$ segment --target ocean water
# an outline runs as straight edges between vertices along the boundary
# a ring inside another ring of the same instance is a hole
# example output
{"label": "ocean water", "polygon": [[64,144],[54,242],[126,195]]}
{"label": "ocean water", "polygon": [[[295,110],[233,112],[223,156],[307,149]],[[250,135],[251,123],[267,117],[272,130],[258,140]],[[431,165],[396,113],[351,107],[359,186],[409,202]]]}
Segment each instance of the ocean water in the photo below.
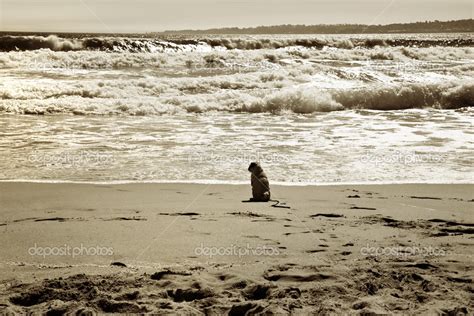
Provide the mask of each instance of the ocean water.
{"label": "ocean water", "polygon": [[339,35],[217,36],[158,38],[23,36],[0,36],[0,180],[111,182],[206,182],[235,183],[248,182],[247,166],[252,161],[260,161],[272,182],[289,184],[413,182],[418,183],[472,183],[474,150],[474,34],[396,34],[392,35]]}

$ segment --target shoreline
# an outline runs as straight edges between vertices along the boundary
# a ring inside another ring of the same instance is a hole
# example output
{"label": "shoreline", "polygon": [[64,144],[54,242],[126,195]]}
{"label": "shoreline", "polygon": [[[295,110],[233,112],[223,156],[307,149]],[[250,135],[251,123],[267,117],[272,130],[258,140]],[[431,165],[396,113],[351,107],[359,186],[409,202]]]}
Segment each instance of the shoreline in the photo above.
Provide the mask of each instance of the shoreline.
{"label": "shoreline", "polygon": [[[250,180],[166,180],[119,180],[99,181],[77,180],[50,180],[18,179],[14,179],[10,180],[0,180],[0,184],[4,183],[43,184],[60,184],[99,185],[156,185],[176,184],[189,185],[212,185],[247,186],[250,184]],[[461,181],[445,182],[440,181],[424,182],[395,181],[353,182],[284,182],[272,181],[270,186],[289,187],[322,187],[345,186],[370,186],[379,185],[383,186],[390,185],[474,185],[474,182],[459,180]]]}

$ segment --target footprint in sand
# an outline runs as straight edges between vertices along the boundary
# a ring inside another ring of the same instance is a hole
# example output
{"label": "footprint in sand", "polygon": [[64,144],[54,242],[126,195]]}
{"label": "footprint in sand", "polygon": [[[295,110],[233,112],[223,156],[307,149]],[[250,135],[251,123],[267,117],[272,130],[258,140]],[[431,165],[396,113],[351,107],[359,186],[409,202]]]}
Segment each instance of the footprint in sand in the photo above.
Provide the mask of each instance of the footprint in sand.
{"label": "footprint in sand", "polygon": [[440,234],[448,234],[445,236],[452,235],[459,235],[470,234],[474,234],[474,228],[441,228],[440,230]]}
{"label": "footprint in sand", "polygon": [[474,227],[474,223],[467,223],[457,222],[440,219],[431,219],[427,221],[430,222],[435,223],[439,223],[443,224],[447,226],[461,226]]}
{"label": "footprint in sand", "polygon": [[269,217],[268,215],[255,213],[253,212],[231,212],[226,214],[242,217],[249,217],[262,218]]}
{"label": "footprint in sand", "polygon": [[331,279],[335,279],[335,276],[329,274],[317,272],[314,271],[314,268],[306,267],[293,266],[291,267],[286,267],[285,269],[273,270],[275,269],[270,269],[264,272],[263,276],[266,280],[276,282],[305,282],[322,281]]}
{"label": "footprint in sand", "polygon": [[451,221],[440,219],[431,219],[426,222],[437,224],[440,225],[436,227],[438,230],[438,232],[431,233],[430,236],[435,237],[442,237],[446,236],[455,235],[474,234],[474,223],[466,223]]}
{"label": "footprint in sand", "polygon": [[316,249],[314,250],[308,250],[304,252],[312,254],[316,253],[325,252],[328,250],[324,249]]}
{"label": "footprint in sand", "polygon": [[405,265],[405,267],[411,267],[420,269],[425,270],[438,269],[440,269],[436,266],[429,263],[425,262],[424,263],[420,263],[410,264]]}
{"label": "footprint in sand", "polygon": [[69,220],[71,219],[59,217],[55,217],[51,218],[45,218],[33,220],[36,222],[44,222],[51,221],[64,222]]}
{"label": "footprint in sand", "polygon": [[251,315],[255,315],[263,312],[265,309],[263,306],[257,303],[240,303],[232,306],[232,307],[228,314],[230,316]]}
{"label": "footprint in sand", "polygon": [[20,219],[12,221],[12,223],[18,223],[30,221],[37,222],[58,222],[77,221],[85,221],[85,219],[83,218],[70,218],[56,217],[52,217],[50,218],[30,218]]}
{"label": "footprint in sand", "polygon": [[147,219],[143,217],[137,217],[133,216],[135,217],[123,217],[105,218],[101,220],[108,221],[147,221]]}
{"label": "footprint in sand", "polygon": [[319,214],[315,214],[308,216],[311,218],[323,217],[330,218],[343,218],[344,216],[345,215],[330,213],[317,213]]}
{"label": "footprint in sand", "polygon": [[451,282],[458,283],[472,284],[473,282],[472,278],[468,277],[447,277],[447,280]]}
{"label": "footprint in sand", "polygon": [[289,232],[282,234],[285,236],[300,234],[308,234],[312,232],[313,231],[305,231],[301,232]]}
{"label": "footprint in sand", "polygon": [[366,207],[351,206],[350,209],[357,210],[377,210],[376,208]]}
{"label": "footprint in sand", "polygon": [[159,213],[156,215],[165,216],[197,216],[201,215],[199,213],[191,212],[181,212],[176,213]]}
{"label": "footprint in sand", "polygon": [[156,272],[150,276],[151,279],[157,281],[161,280],[166,277],[169,276],[191,276],[192,274],[188,272],[178,271],[167,270],[163,270],[163,271]]}
{"label": "footprint in sand", "polygon": [[255,218],[250,222],[274,222],[276,219],[274,217],[267,215],[263,214],[259,214],[251,212],[234,212],[230,213],[227,213],[227,214],[239,217],[244,217]]}
{"label": "footprint in sand", "polygon": [[418,196],[410,196],[411,199],[415,199],[430,200],[442,200],[442,198],[434,197]]}
{"label": "footprint in sand", "polygon": [[268,217],[267,218],[261,219],[256,219],[250,221],[252,222],[274,222],[275,220],[274,218]]}

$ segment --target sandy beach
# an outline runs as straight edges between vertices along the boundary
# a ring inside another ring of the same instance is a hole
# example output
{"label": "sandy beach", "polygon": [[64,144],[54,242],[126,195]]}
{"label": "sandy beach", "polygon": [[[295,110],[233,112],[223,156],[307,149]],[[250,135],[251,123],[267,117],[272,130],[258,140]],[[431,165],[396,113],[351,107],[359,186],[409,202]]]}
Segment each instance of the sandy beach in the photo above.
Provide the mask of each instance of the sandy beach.
{"label": "sandy beach", "polygon": [[243,185],[166,184],[130,184],[116,185],[17,183],[0,183],[0,232],[2,244],[0,256],[0,313],[71,313],[85,315],[100,313],[136,313],[230,315],[259,314],[430,314],[463,315],[474,312],[473,262],[474,224],[472,193],[474,185],[427,185],[272,186],[272,197],[288,204],[292,209],[273,208],[270,203],[242,203],[250,197],[250,187]]}

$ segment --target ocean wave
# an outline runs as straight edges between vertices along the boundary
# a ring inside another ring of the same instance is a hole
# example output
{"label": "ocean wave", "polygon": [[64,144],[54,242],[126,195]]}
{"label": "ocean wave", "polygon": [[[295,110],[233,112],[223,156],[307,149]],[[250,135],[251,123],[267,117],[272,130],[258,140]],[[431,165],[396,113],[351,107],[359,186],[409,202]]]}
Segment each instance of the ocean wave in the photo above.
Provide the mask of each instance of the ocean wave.
{"label": "ocean wave", "polygon": [[395,47],[399,46],[408,47],[430,47],[437,46],[460,47],[473,46],[474,42],[471,38],[464,39],[460,38],[448,40],[444,39],[394,39],[372,38],[363,39],[359,38],[337,39],[333,38],[329,39],[321,38],[303,38],[299,39],[202,39],[201,41],[206,43],[213,47],[224,47],[228,49],[254,50],[257,49],[275,49],[298,46],[299,47],[322,49],[326,47],[332,47],[345,49],[362,48],[387,47],[388,46]]}
{"label": "ocean wave", "polygon": [[122,83],[122,90],[118,89],[114,92],[106,88],[81,86],[74,89],[70,88],[47,97],[39,98],[34,95],[16,97],[11,95],[0,98],[0,112],[23,114],[125,115],[138,115],[142,116],[184,113],[203,113],[213,111],[220,111],[250,113],[264,113],[283,114],[288,112],[301,114],[358,109],[381,110],[401,110],[421,108],[456,109],[474,107],[474,82],[453,83],[381,85],[374,85],[348,89],[320,89],[314,86],[290,87],[278,90],[272,93],[266,90],[253,91],[229,90],[187,95],[177,95],[162,93],[157,86],[141,86],[150,93],[146,95],[137,95],[137,90],[133,90]]}
{"label": "ocean wave", "polygon": [[320,68],[325,67],[334,69],[361,66],[367,69],[375,68],[379,70],[392,67],[395,72],[430,70],[444,73],[455,72],[460,75],[464,73],[472,76],[473,69],[472,62],[474,58],[474,48],[437,47],[423,48],[391,47],[379,47],[372,49],[341,49],[309,50],[302,48],[294,48],[282,51],[276,50],[260,50],[244,51],[240,50],[226,51],[188,51],[177,54],[161,53],[136,53],[89,51],[80,51],[56,52],[49,50],[44,50],[13,52],[0,52],[0,68],[44,74],[48,72],[54,72],[62,75],[75,74],[79,71],[94,71],[99,70],[112,71],[124,69],[129,70],[133,68],[149,71],[166,71],[175,76],[182,74],[193,77],[193,72],[200,76],[221,73],[268,71],[278,70],[284,68],[290,70],[305,67]]}
{"label": "ocean wave", "polygon": [[249,106],[244,106],[242,110],[250,112],[279,112],[287,110],[296,113],[302,113],[325,112],[352,109],[391,110],[400,110],[418,108],[424,108],[455,109],[474,106],[474,83],[466,83],[461,85],[441,84],[418,84],[387,86],[381,86],[372,88],[366,87],[358,89],[320,90],[314,88],[292,89],[281,91],[254,102]]}
{"label": "ocean wave", "polygon": [[39,36],[4,36],[0,37],[0,51],[23,51],[43,49],[49,49],[53,51],[67,51],[78,50],[83,49],[83,41],[76,39],[65,39],[54,35],[51,35],[47,37]]}
{"label": "ocean wave", "polygon": [[232,37],[228,38],[208,38],[178,39],[168,38],[164,39],[144,38],[93,37],[89,38],[63,38],[53,35],[47,37],[41,36],[8,36],[0,36],[0,51],[24,51],[44,49],[55,51],[66,51],[89,50],[117,52],[146,52],[150,53],[159,52],[184,51],[209,51],[214,49],[243,50],[278,49],[292,47],[302,47],[314,49],[322,49],[328,47],[344,49],[386,47],[415,47],[419,48],[434,47],[474,47],[474,39],[470,37],[444,38],[426,38],[422,39],[404,38],[331,38],[322,37],[296,38],[282,38],[278,37],[270,38],[263,37],[245,38]]}

